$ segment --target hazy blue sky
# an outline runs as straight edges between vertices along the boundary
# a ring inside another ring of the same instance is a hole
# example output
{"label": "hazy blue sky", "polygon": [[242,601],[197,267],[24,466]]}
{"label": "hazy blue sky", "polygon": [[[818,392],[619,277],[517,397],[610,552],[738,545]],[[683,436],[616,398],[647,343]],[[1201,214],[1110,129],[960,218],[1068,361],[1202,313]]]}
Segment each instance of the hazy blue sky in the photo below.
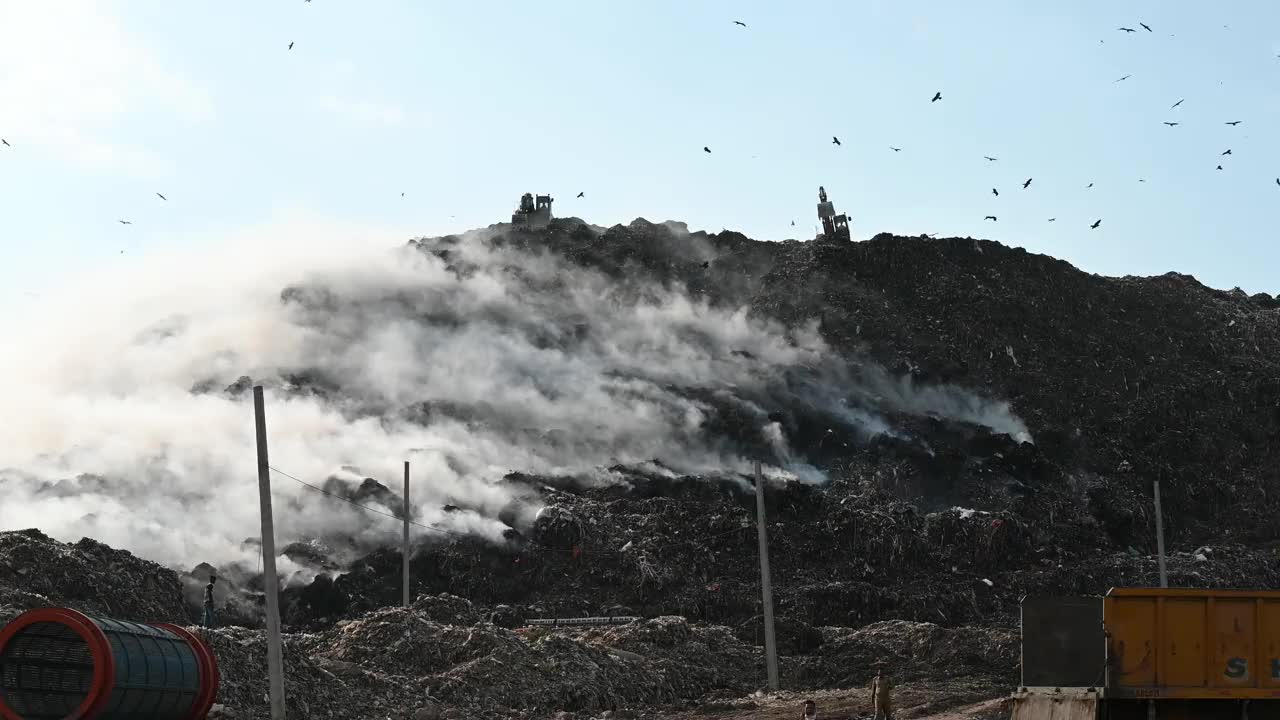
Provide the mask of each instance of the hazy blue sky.
{"label": "hazy blue sky", "polygon": [[557,213],[607,225],[636,218],[686,220],[694,229],[737,229],[759,239],[811,238],[816,187],[824,184],[860,239],[882,231],[985,237],[1063,258],[1086,270],[1110,275],[1187,272],[1214,286],[1279,293],[1280,140],[1280,2],[943,0],[765,2],[672,0],[449,3],[417,0],[227,0],[223,2],[0,0],[0,133],[13,147],[0,146],[0,307],[17,308],[84,271],[108,273],[157,248],[216,242],[221,234],[294,217],[385,233],[385,243],[504,221],[522,192],[552,192]]}

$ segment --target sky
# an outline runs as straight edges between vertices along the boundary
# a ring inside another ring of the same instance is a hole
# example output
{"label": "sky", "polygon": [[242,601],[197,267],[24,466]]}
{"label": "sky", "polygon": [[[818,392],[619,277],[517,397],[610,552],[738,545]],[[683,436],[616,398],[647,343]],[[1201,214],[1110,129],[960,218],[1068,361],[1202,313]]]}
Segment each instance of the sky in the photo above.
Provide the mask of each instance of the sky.
{"label": "sky", "polygon": [[607,226],[636,218],[684,220],[694,229],[734,229],[763,241],[813,237],[817,185],[825,186],[859,240],[883,232],[983,237],[1065,259],[1084,270],[1107,275],[1189,273],[1213,287],[1280,293],[1280,248],[1280,3],[1264,0],[1216,3],[1175,0],[1039,2],[980,0],[754,2],[653,0],[643,3],[554,0],[537,3],[450,3],[419,0],[229,0],[218,3],[175,3],[168,0],[0,0],[0,134],[10,145],[0,147],[0,316],[37,317],[47,296],[73,297],[85,279],[118,273],[156,253],[217,252],[224,240],[261,227],[333,227],[377,247],[505,221],[524,191],[555,195],[555,213]]}

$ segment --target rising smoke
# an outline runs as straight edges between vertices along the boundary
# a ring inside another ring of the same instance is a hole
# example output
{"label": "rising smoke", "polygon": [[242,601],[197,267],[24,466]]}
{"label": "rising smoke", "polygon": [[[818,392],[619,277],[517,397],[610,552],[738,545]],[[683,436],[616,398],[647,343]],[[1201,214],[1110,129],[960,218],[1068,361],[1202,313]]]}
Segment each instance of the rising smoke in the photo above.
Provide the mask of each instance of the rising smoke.
{"label": "rising smoke", "polygon": [[[886,413],[928,414],[983,425],[1028,441],[1031,436],[1007,406],[954,387],[917,387],[870,365],[852,365],[831,354],[812,325],[789,329],[734,311],[718,310],[677,290],[640,282],[620,282],[551,257],[492,246],[483,230],[452,240],[425,241],[391,251],[318,241],[285,245],[278,237],[253,237],[244,248],[221,247],[218,257],[168,264],[81,294],[58,314],[51,312],[0,352],[0,371],[13,388],[0,417],[6,429],[0,464],[0,529],[36,526],[63,540],[86,535],[157,561],[189,567],[200,561],[257,560],[243,540],[257,535],[258,511],[252,406],[249,394],[223,391],[243,375],[265,386],[272,466],[312,485],[354,487],[367,476],[397,488],[403,459],[412,461],[416,521],[499,540],[507,521],[527,521],[538,508],[501,480],[510,472],[575,476],[589,482],[619,482],[611,466],[659,461],[668,472],[711,475],[745,473],[761,458],[774,476],[819,484],[826,476],[794,448],[778,411],[817,412],[866,438],[897,433]],[[399,530],[395,521],[362,513],[278,474],[273,476],[278,539],[343,533],[367,544],[391,540]]]}

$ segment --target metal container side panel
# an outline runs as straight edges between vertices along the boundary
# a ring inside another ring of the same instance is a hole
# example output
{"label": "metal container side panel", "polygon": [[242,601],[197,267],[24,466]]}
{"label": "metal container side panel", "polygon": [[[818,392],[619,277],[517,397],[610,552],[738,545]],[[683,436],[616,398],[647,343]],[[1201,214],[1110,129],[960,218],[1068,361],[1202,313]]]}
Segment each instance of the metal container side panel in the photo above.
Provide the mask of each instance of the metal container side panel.
{"label": "metal container side panel", "polygon": [[1263,600],[1260,609],[1259,645],[1263,665],[1257,669],[1262,687],[1275,690],[1280,689],[1280,600]]}
{"label": "metal container side panel", "polygon": [[1119,687],[1154,687],[1156,683],[1156,646],[1156,600],[1150,597],[1108,597],[1104,604],[1104,620],[1108,634],[1108,685]]}
{"label": "metal container side panel", "polygon": [[1158,663],[1159,671],[1158,684],[1163,687],[1205,687],[1207,680],[1206,651],[1207,605],[1204,599],[1194,598],[1169,598],[1162,601],[1163,606]]}
{"label": "metal container side panel", "polygon": [[1098,687],[1104,682],[1105,640],[1103,633],[1103,604],[1100,596],[1026,596],[1020,604],[1022,686]]}
{"label": "metal container side panel", "polygon": [[1214,600],[1209,614],[1212,661],[1209,677],[1210,686],[1220,688],[1245,688],[1256,687],[1255,656],[1258,600],[1246,598],[1224,598]]}

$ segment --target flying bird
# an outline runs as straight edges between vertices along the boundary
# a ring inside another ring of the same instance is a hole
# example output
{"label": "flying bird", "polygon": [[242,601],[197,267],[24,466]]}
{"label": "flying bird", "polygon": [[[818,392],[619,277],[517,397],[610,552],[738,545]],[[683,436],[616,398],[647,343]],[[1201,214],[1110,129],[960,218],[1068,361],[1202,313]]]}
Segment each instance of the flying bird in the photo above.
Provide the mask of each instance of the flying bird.
{"label": "flying bird", "polygon": [[1153,31],[1149,26],[1144,23],[1139,22],[1141,23],[1138,24],[1143,28],[1147,30],[1149,32],[1153,32]]}
{"label": "flying bird", "polygon": [[1181,99],[1175,103],[1171,108],[1172,109],[1176,108],[1184,102],[1184,99]]}
{"label": "flying bird", "polygon": [[1053,222],[1057,219],[1055,218],[1050,218],[1049,217],[1048,222]]}
{"label": "flying bird", "polygon": [[709,148],[709,147],[704,146],[704,152],[708,153],[709,155],[711,152],[711,150]]}
{"label": "flying bird", "polygon": [[1086,189],[1089,189],[1093,187],[1094,183],[1090,182],[1086,187]]}
{"label": "flying bird", "polygon": [[291,50],[294,45],[294,42],[291,41],[288,47],[289,50]]}
{"label": "flying bird", "polygon": [[790,222],[791,226],[795,226],[795,222],[794,220]]}
{"label": "flying bird", "polygon": [[123,225],[132,225],[131,221],[121,220],[117,221]]}
{"label": "flying bird", "polygon": [[7,141],[2,138],[0,138],[0,143],[4,143],[3,144],[8,147],[12,147],[11,146]]}
{"label": "flying bird", "polygon": [[709,261],[705,261],[701,263],[701,268],[705,269],[709,267]]}
{"label": "flying bird", "polygon": [[840,141],[839,141],[838,137],[833,136],[833,144],[837,145],[837,146],[841,145]]}
{"label": "flying bird", "polygon": [[984,217],[984,221],[985,220],[997,221],[997,217],[993,215],[989,215]]}
{"label": "flying bird", "polygon": [[931,102],[935,102],[941,99],[943,97],[942,96],[941,92],[937,92],[933,97],[931,101]]}
{"label": "flying bird", "polygon": [[892,147],[894,146],[889,146],[889,150],[890,149],[895,152],[900,152],[902,148]]}
{"label": "flying bird", "polygon": [[1235,126],[1241,123],[1243,121],[1231,121],[1224,123],[1233,126]]}
{"label": "flying bird", "polygon": [[1101,220],[1099,219],[1094,223],[1090,225],[1091,229],[1095,229],[1099,227]]}
{"label": "flying bird", "polygon": [[1165,125],[1172,127],[1179,125],[1179,123],[1175,122],[1164,122]]}
{"label": "flying bird", "polygon": [[1131,28],[1121,27],[1117,30],[1124,31],[1130,33],[1136,32],[1136,30]]}
{"label": "flying bird", "polygon": [[739,25],[745,28],[748,25],[740,21],[736,21],[735,19],[734,24]]}
{"label": "flying bird", "polygon": [[1280,185],[1280,177],[1276,178],[1276,184],[1279,185]]}
{"label": "flying bird", "polygon": [[992,157],[988,156],[983,156],[986,160],[991,161],[997,161],[997,158]]}
{"label": "flying bird", "polygon": [[162,194],[158,192],[154,193],[163,200],[167,202],[167,198]]}
{"label": "flying bird", "polygon": [[1132,76],[1130,74],[1122,77],[1112,82],[1119,82],[1127,79]]}
{"label": "flying bird", "polygon": [[1220,171],[1223,170],[1223,166],[1221,165],[1217,165],[1216,169]]}
{"label": "flying bird", "polygon": [[992,191],[993,195],[998,196],[999,194],[997,189],[996,188],[992,188]]}
{"label": "flying bird", "polygon": [[1232,154],[1232,150],[1231,149],[1227,149],[1227,150],[1220,154],[1224,156]]}
{"label": "flying bird", "polygon": [[578,192],[577,198],[583,198],[584,196],[584,191],[579,193]]}
{"label": "flying bird", "polygon": [[1023,184],[1022,186],[1024,189],[1028,188],[1032,181],[1032,178],[1028,178]]}

